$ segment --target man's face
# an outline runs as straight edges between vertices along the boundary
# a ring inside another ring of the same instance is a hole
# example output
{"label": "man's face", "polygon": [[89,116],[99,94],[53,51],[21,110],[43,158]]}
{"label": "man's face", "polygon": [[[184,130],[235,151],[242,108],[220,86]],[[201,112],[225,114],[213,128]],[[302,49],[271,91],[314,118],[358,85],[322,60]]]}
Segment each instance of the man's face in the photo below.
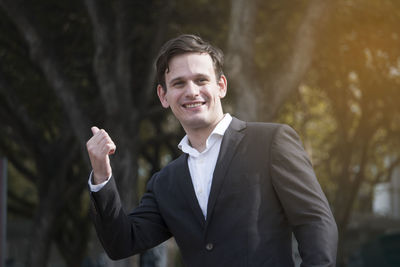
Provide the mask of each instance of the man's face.
{"label": "man's face", "polygon": [[223,75],[217,81],[211,57],[207,54],[195,53],[188,53],[173,57],[169,63],[169,72],[165,72],[165,82],[167,89],[166,91],[159,85],[157,89],[158,95],[164,108],[170,107],[175,116],[179,120],[186,132],[193,130],[213,129],[223,116],[223,112],[220,99],[226,95],[227,85],[226,79]]}

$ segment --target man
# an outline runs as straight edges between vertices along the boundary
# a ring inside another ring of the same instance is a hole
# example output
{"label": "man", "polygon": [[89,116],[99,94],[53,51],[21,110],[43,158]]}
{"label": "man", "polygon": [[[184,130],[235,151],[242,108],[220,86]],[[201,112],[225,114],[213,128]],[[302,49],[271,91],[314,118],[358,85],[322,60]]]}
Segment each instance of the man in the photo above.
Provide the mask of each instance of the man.
{"label": "man", "polygon": [[311,164],[295,132],[288,126],[277,124],[244,122],[223,113],[221,102],[227,91],[227,80],[222,71],[223,59],[222,52],[196,36],[183,35],[167,42],[161,50],[157,62],[157,92],[163,108],[170,108],[187,133],[178,146],[184,153],[153,176],[148,183],[146,191],[138,207],[129,214],[123,212],[109,161],[109,154],[113,153],[116,147],[106,132],[93,126],[93,137],[86,143],[93,170],[89,183],[91,190],[93,220],[100,240],[111,259],[120,259],[148,249],[174,236],[187,266],[277,266],[282,267],[293,266],[292,253],[292,232],[297,239],[303,266],[335,266],[337,239],[337,228],[327,201],[314,174]]}

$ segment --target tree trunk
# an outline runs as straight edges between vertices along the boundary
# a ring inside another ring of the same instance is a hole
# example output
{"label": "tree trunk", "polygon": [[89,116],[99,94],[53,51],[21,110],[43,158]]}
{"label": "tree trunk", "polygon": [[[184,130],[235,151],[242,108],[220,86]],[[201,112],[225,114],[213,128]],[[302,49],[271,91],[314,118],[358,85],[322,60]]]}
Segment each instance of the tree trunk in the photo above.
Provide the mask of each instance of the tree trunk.
{"label": "tree trunk", "polygon": [[259,85],[255,83],[255,79],[252,78],[254,67],[253,59],[254,55],[253,43],[254,37],[254,25],[256,17],[257,5],[257,0],[232,0],[231,5],[230,22],[226,58],[226,67],[228,75],[228,85],[236,96],[235,109],[235,115],[244,120],[253,121],[258,118],[259,107],[258,102],[260,91]]}
{"label": "tree trunk", "polygon": [[326,20],[329,1],[311,0],[308,4],[304,17],[296,34],[292,51],[287,61],[283,63],[278,73],[272,75],[265,88],[268,92],[268,103],[264,106],[263,119],[268,121],[272,120],[276,117],[278,112],[290,95],[296,90],[297,90],[303,78],[311,64],[318,36]]}
{"label": "tree trunk", "polygon": [[[254,25],[257,14],[257,0],[232,0],[231,5],[231,19],[228,43],[227,66],[231,87],[236,95],[235,112],[240,118],[247,120],[261,120],[269,121],[273,120],[289,96],[297,89],[311,62],[314,48],[318,31],[323,23],[323,17],[326,13],[328,1],[313,0],[309,2],[305,15],[297,32],[292,51],[286,62],[281,63],[276,72],[268,75],[268,81],[263,81],[254,77],[254,64],[253,60],[254,56]],[[262,105],[263,100],[267,100],[266,104]]]}
{"label": "tree trunk", "polygon": [[36,216],[34,222],[32,226],[32,235],[30,239],[31,243],[27,261],[27,266],[34,267],[43,267],[47,266],[52,242],[56,225],[55,221],[62,207],[59,203],[63,201],[58,198],[57,192],[53,190],[57,186],[52,183],[53,186],[49,187],[48,192],[40,194],[39,206],[37,208]]}

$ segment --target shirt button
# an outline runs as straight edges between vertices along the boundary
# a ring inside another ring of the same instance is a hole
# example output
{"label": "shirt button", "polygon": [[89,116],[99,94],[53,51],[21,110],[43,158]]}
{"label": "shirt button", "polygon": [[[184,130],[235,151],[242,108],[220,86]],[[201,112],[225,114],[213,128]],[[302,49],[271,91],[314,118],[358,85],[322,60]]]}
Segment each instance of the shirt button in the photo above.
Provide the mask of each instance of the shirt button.
{"label": "shirt button", "polygon": [[206,250],[211,251],[213,248],[213,244],[211,243],[206,244],[206,248],[205,246]]}

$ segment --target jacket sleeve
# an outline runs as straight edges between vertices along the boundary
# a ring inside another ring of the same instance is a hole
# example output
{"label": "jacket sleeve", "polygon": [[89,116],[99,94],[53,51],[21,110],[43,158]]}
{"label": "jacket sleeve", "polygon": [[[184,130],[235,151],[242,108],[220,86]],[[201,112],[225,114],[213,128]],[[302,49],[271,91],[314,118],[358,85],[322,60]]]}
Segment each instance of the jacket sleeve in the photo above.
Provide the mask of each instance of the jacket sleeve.
{"label": "jacket sleeve", "polygon": [[334,267],[336,263],[336,259],[338,236],[337,227],[327,200],[318,182],[307,154],[303,148],[300,139],[294,130],[287,125],[283,125],[277,129],[273,139],[271,149],[271,174],[273,181],[274,187],[298,242],[299,253],[302,259],[301,267]]}
{"label": "jacket sleeve", "polygon": [[159,244],[168,239],[171,235],[163,219],[159,212],[157,202],[154,193],[154,183],[157,177],[156,174],[148,181],[146,192],[143,196],[138,207],[129,214],[124,212],[114,178],[112,177],[106,185],[98,192],[90,192],[91,200],[90,212],[98,237],[109,257],[114,260],[121,259],[142,252]]}

